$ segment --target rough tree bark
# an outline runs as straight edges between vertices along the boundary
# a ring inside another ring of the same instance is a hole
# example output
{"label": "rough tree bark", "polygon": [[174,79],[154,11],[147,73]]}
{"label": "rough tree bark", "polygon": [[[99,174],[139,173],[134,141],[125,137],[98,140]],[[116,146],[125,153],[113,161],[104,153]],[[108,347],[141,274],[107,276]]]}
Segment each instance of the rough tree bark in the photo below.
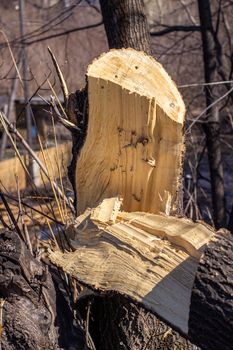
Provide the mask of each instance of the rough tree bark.
{"label": "rough tree bark", "polygon": [[216,234],[214,238],[209,243],[201,259],[195,278],[191,300],[189,322],[189,336],[192,341],[203,349],[210,350],[214,350],[218,349],[225,350],[231,350],[233,342],[233,320],[232,316],[233,304],[232,292],[233,286],[232,280],[233,272],[233,265],[231,257],[233,246],[233,236],[229,231],[223,230]]}
{"label": "rough tree bark", "polygon": [[[219,109],[217,104],[213,105],[215,99],[214,96],[214,87],[210,85],[205,87],[206,101],[206,107],[208,107],[206,121],[203,125],[203,129],[206,135],[206,143],[208,151],[209,164],[211,180],[213,215],[214,221],[216,228],[222,227],[226,227],[225,201],[224,186],[223,169],[221,151],[220,132]],[[205,82],[210,83],[214,82],[217,74],[217,55],[218,57],[214,30],[212,20],[210,4],[210,0],[198,0],[200,22],[201,26],[204,66]]]}
{"label": "rough tree bark", "polygon": [[1,350],[8,350],[23,349],[21,350],[69,349],[72,345],[77,349],[83,349],[84,342],[84,338],[79,329],[72,324],[72,314],[67,302],[60,290],[58,281],[60,280],[56,271],[52,274],[43,263],[33,257],[21,239],[15,231],[0,230],[0,297],[3,303],[1,321]]}
{"label": "rough tree bark", "polygon": [[114,0],[100,0],[100,3],[106,32],[108,40],[109,48],[126,48],[130,47],[139,50],[141,50],[151,55],[151,51],[149,35],[149,31],[147,27],[147,20],[144,12],[144,8],[143,1],[133,0],[126,0],[122,1]]}

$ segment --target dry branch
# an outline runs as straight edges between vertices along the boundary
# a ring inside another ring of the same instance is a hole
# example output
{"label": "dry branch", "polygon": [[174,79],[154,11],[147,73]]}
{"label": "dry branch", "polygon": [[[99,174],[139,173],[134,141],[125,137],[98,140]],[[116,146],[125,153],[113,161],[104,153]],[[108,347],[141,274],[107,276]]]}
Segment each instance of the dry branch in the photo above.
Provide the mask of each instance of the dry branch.
{"label": "dry branch", "polygon": [[66,108],[68,100],[69,93],[68,90],[66,83],[60,68],[55,56],[50,48],[48,46],[48,50],[55,68],[57,74],[60,82],[61,87],[63,94],[64,101],[65,105],[65,109]]}

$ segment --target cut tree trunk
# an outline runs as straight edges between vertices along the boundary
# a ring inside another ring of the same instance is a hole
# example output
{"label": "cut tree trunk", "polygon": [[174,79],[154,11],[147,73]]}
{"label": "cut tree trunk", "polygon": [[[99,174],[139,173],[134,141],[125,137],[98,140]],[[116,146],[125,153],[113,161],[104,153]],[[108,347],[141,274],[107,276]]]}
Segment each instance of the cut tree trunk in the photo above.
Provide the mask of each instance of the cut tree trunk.
{"label": "cut tree trunk", "polygon": [[89,66],[87,74],[88,86],[88,127],[86,139],[76,165],[76,175],[77,213],[82,213],[88,207],[95,207],[103,199],[108,197],[123,196],[123,210],[130,211],[141,211],[155,213],[162,212],[171,213],[176,211],[177,195],[179,188],[182,169],[183,143],[183,127],[185,108],[181,97],[170,77],[157,61],[143,53],[130,49],[112,50],[108,53],[103,55]]}
{"label": "cut tree trunk", "polygon": [[78,220],[80,222],[76,229],[76,233],[71,243],[75,251],[69,253],[53,252],[50,256],[51,261],[70,275],[77,276],[78,280],[97,290],[104,291],[114,291],[130,297],[134,300],[143,305],[166,321],[175,328],[184,334],[188,334],[188,322],[190,299],[197,267],[203,250],[213,234],[212,230],[201,224],[196,224],[188,220],[160,214],[149,214],[142,212],[135,212],[131,213],[119,211],[118,199],[113,198],[104,200],[96,209],[86,211]]}
{"label": "cut tree trunk", "polygon": [[[183,141],[183,127],[185,108],[181,97],[175,85],[159,63],[142,52],[128,49],[124,50],[112,50],[108,53],[103,55],[90,66],[87,73],[88,97],[88,126],[84,144],[71,166],[73,183],[77,200],[76,207],[78,213],[83,213],[87,207],[95,207],[102,199],[117,196],[123,199],[123,209],[130,212],[134,210],[155,213],[162,212],[168,214],[176,212],[177,200],[182,170],[182,160],[184,148]],[[124,302],[120,304],[121,296],[104,299],[95,297],[92,306],[92,321],[90,325],[97,349],[143,349],[146,343],[146,349],[159,349],[163,346],[167,349],[175,349],[178,343],[180,349],[193,349],[192,345],[181,337],[161,321],[152,313],[141,306]],[[75,102],[76,95],[71,95],[77,108],[80,112],[79,101]],[[110,320],[114,312],[114,321]],[[107,332],[109,336],[100,336]],[[130,315],[134,315],[133,323]]]}

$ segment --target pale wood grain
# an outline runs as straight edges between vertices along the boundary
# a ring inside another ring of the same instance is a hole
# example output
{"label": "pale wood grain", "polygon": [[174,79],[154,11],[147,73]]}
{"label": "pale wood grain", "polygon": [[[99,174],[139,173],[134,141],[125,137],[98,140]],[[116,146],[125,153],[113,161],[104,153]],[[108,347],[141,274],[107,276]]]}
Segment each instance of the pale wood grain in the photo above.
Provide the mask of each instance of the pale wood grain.
{"label": "pale wood grain", "polygon": [[87,72],[89,109],[87,137],[78,159],[76,170],[77,209],[79,214],[89,207],[96,207],[103,199],[118,196],[123,197],[123,209],[128,212],[139,211],[157,213],[161,211],[166,213],[175,212],[177,197],[182,169],[181,165],[184,147],[183,142],[183,128],[185,109],[182,99],[174,83],[160,64],[154,59],[141,52],[130,49],[112,50],[93,62],[89,67]]}
{"label": "pale wood grain", "polygon": [[114,223],[110,214],[107,222],[105,213],[114,209],[113,203],[115,199],[111,200],[105,200],[96,208],[79,217],[77,227],[73,229],[71,246],[76,250],[68,253],[50,252],[50,261],[86,285],[100,291],[108,291],[121,293],[142,304],[177,329],[187,334],[188,330],[188,323],[190,299],[196,271],[203,249],[214,234],[213,230],[200,223],[196,224],[186,219],[169,216],[143,213],[129,213],[117,211]]}

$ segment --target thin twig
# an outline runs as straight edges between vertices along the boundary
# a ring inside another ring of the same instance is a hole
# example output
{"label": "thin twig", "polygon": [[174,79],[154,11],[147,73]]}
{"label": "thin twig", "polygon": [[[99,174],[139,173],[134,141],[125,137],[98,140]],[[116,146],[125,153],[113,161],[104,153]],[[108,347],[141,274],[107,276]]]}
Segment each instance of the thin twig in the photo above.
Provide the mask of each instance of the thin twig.
{"label": "thin twig", "polygon": [[89,331],[89,327],[90,313],[91,301],[89,301],[88,304],[87,311],[86,328],[86,342],[88,345],[92,350],[96,350],[96,348],[93,341]]}
{"label": "thin twig", "polygon": [[[10,140],[12,144],[16,154],[24,170],[31,182],[32,187],[35,193],[37,194],[38,192],[30,173],[29,172],[18,150],[16,143],[12,137],[5,122],[6,120],[7,122],[7,124],[14,125],[10,123],[9,120],[4,118],[4,113],[3,115],[0,111],[0,120],[6,133]],[[15,130],[17,131],[16,128]],[[21,136],[20,133],[19,135]],[[23,137],[22,139],[24,140]],[[3,184],[2,185],[4,188]],[[26,144],[26,141],[25,142]]]}
{"label": "thin twig", "polygon": [[67,86],[64,78],[58,63],[50,47],[48,47],[48,50],[55,68],[57,74],[60,82],[61,87],[63,94],[64,101],[65,105],[65,109],[67,107],[69,94]]}
{"label": "thin twig", "polygon": [[[56,161],[59,174],[59,176],[62,192],[64,196],[65,191],[64,190],[63,181],[61,173],[61,169],[58,154],[58,145],[57,141],[55,125],[53,116],[52,119],[53,128],[55,144],[56,154]],[[64,216],[66,220],[68,216],[67,214],[67,210],[66,203],[64,200]]]}
{"label": "thin twig", "polygon": [[68,120],[68,117],[64,108],[62,105],[62,104],[57,95],[49,79],[48,78],[47,82],[52,92],[55,97],[62,112],[65,118]]}
{"label": "thin twig", "polygon": [[190,125],[187,129],[185,133],[191,132],[190,131],[192,127],[205,113],[215,105],[218,103],[227,96],[233,91],[233,87],[229,90],[223,95],[217,99],[211,104],[200,113]]}
{"label": "thin twig", "polygon": [[[21,204],[26,207],[32,210],[53,222],[59,225],[64,226],[64,223],[55,219],[41,211],[33,207],[21,200]],[[12,199],[10,200],[17,202],[15,203],[19,203],[17,199],[12,196],[8,194],[4,193],[4,196],[7,198]],[[14,204],[11,204],[17,206],[19,205],[17,204],[18,205]],[[1,190],[0,192],[1,194]]]}
{"label": "thin twig", "polygon": [[48,220],[47,219],[47,224],[49,228],[51,234],[55,244],[60,251],[60,248],[57,241],[56,237]]}
{"label": "thin twig", "polygon": [[22,158],[12,137],[7,126],[8,126],[9,123],[14,129],[13,124],[12,125],[1,111],[0,113],[0,121],[4,129],[4,130],[9,138],[11,142],[17,156],[25,172],[31,180],[32,180],[31,176],[25,164],[22,159]]}
{"label": "thin twig", "polygon": [[57,117],[59,122],[66,128],[71,132],[77,132],[81,133],[82,131],[78,126],[71,122],[67,119],[62,117],[58,109],[55,101],[55,97],[54,96],[50,96],[51,100],[50,106],[51,105]]}
{"label": "thin twig", "polygon": [[7,44],[8,48],[10,52],[11,57],[17,73],[21,84],[23,87],[23,82],[21,76],[21,75],[18,68],[14,55],[12,51],[10,43],[6,34],[3,30],[0,30],[0,33],[2,33]]}
{"label": "thin twig", "polygon": [[[53,180],[52,181],[52,177],[49,173],[49,169],[45,155],[41,140],[38,134],[38,138],[42,154],[44,161],[46,173],[48,174],[48,178],[56,201],[60,215],[61,218],[64,223],[64,219],[62,211],[59,200],[58,199],[57,194],[60,196],[62,195],[62,192],[60,188],[58,187],[57,183]],[[55,185],[58,189],[59,188],[59,192],[57,190],[57,193],[56,194],[56,190]]]}
{"label": "thin twig", "polygon": [[24,241],[25,241],[21,231],[19,227],[11,210],[5,198],[4,194],[0,191],[0,196],[7,212],[14,226],[14,228],[18,234],[20,238]]}
{"label": "thin twig", "polygon": [[22,207],[20,192],[19,181],[18,177],[16,176],[17,189],[18,197],[19,209],[19,213],[21,220],[22,227],[24,234],[26,243],[29,250],[32,255],[33,255],[33,251],[29,235],[26,223],[25,224],[24,217]]}
{"label": "thin twig", "polygon": [[182,85],[178,85],[178,88],[196,87],[201,86],[211,86],[215,85],[228,84],[233,84],[233,80],[230,80],[226,81],[219,81],[208,83],[197,83]]}
{"label": "thin twig", "polygon": [[9,229],[7,230],[12,230],[12,228],[7,224],[3,218],[2,214],[0,212],[0,220],[4,228]]}

